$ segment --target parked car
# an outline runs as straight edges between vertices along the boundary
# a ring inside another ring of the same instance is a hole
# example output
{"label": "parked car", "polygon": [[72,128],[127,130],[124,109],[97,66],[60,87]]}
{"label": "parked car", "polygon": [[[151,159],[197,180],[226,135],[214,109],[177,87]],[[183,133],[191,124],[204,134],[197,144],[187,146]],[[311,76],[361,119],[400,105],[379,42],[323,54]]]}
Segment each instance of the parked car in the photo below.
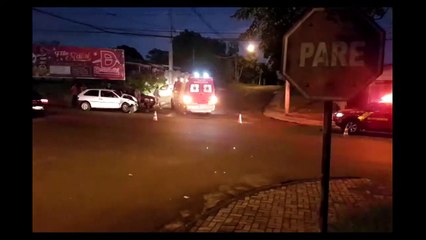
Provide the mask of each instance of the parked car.
{"label": "parked car", "polygon": [[393,122],[392,113],[392,103],[386,102],[378,102],[369,104],[366,108],[352,109],[347,109],[341,110],[333,114],[333,120],[338,127],[343,131],[347,128],[349,134],[356,134],[363,131],[388,132],[392,132],[392,126]]}
{"label": "parked car", "polygon": [[141,96],[139,104],[141,110],[149,112],[150,111],[154,110],[155,104],[156,106],[156,101],[155,97],[143,94],[141,94]]}
{"label": "parked car", "polygon": [[123,94],[115,90],[109,89],[86,89],[78,95],[78,99],[81,110],[88,111],[93,108],[104,109],[120,109],[124,112],[127,113],[133,110],[133,111],[137,110],[138,106],[137,100],[132,96],[128,94]]}
{"label": "parked car", "polygon": [[37,91],[33,90],[32,97],[32,110],[33,114],[36,113],[41,113],[43,114],[45,112],[46,106],[48,103],[48,99],[42,97]]}

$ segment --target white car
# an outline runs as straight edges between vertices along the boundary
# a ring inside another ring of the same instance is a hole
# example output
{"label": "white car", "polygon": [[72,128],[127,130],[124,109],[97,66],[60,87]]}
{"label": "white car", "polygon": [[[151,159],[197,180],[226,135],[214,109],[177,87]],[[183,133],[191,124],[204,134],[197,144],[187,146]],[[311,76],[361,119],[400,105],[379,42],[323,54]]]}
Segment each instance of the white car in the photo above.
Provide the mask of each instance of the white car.
{"label": "white car", "polygon": [[133,109],[133,111],[136,111],[138,107],[137,99],[131,95],[125,94],[121,94],[117,91],[109,89],[86,89],[78,95],[78,100],[80,104],[80,108],[85,111],[88,111],[93,108],[106,109],[121,109],[123,112],[128,113]]}

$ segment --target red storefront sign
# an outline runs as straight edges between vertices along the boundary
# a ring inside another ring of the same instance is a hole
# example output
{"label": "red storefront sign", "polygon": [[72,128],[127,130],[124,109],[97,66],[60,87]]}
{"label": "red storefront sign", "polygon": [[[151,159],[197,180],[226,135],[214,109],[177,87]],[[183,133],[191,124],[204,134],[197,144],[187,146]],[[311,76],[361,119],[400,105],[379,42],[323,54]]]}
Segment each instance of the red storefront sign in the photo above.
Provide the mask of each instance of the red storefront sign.
{"label": "red storefront sign", "polygon": [[113,80],[125,80],[124,50],[119,49],[89,48],[58,46],[47,46],[33,45],[32,51],[32,67],[33,77],[40,78],[75,78]]}

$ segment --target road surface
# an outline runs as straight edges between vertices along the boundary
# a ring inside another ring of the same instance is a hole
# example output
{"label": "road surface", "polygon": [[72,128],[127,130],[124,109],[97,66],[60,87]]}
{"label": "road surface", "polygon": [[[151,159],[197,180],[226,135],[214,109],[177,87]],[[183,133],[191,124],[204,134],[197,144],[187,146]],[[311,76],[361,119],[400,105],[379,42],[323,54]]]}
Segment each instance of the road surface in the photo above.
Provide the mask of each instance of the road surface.
{"label": "road surface", "polygon": [[[243,113],[243,124],[238,124],[238,112],[222,111],[215,115],[179,115],[166,110],[159,113],[157,122],[153,121],[152,114],[139,113],[133,114],[105,111],[54,110],[44,118],[33,119],[33,231],[80,231],[84,232],[97,231],[105,232],[116,231],[158,231],[181,216],[182,210],[193,216],[200,213],[206,205],[215,205],[214,197],[227,198],[239,191],[288,180],[320,177],[322,138],[320,128],[295,125],[266,118],[259,113]],[[391,186],[392,148],[392,138],[364,136],[343,136],[339,134],[332,134],[332,176],[353,176],[366,177]]]}

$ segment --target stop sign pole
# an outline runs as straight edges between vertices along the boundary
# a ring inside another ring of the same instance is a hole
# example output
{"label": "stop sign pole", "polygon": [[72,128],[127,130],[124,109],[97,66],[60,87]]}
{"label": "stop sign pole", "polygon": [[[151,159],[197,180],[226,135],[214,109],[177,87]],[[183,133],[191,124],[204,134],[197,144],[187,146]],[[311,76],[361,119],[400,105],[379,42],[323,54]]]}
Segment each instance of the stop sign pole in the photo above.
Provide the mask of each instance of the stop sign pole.
{"label": "stop sign pole", "polygon": [[354,96],[360,91],[364,89],[382,73],[383,67],[385,33],[383,29],[365,15],[352,9],[337,8],[331,9],[315,8],[310,11],[283,36],[283,73],[286,79],[299,90],[306,99],[324,101],[323,139],[321,173],[320,227],[322,232],[328,232],[328,213],[330,170],[331,137],[333,101],[346,101]]}
{"label": "stop sign pole", "polygon": [[321,232],[327,232],[328,226],[328,206],[329,192],[330,170],[330,165],[331,143],[331,137],[332,115],[332,107],[333,101],[324,101],[324,106],[323,129],[323,147],[322,151],[321,178],[321,191],[320,214],[320,224]]}

